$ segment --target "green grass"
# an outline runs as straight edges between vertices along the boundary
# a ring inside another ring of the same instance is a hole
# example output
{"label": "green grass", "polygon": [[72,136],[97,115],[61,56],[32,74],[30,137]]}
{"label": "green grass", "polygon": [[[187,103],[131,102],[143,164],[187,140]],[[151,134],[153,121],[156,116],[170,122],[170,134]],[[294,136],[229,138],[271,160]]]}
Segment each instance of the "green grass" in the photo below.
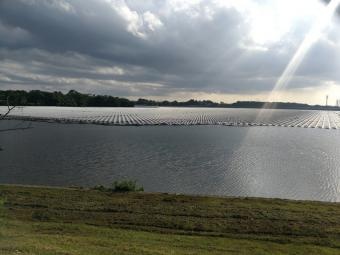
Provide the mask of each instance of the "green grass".
{"label": "green grass", "polygon": [[42,187],[0,186],[0,254],[111,254],[340,254],[340,204],[272,199],[207,197],[146,193],[112,193],[93,190],[50,188]]}

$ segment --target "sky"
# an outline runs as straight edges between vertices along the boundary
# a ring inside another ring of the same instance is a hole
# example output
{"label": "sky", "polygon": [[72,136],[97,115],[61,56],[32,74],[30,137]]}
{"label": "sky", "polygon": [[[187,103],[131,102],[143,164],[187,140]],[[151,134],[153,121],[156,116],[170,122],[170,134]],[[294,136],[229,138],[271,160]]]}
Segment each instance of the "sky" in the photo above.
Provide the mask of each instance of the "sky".
{"label": "sky", "polygon": [[287,101],[315,104],[324,104],[326,95],[329,95],[329,104],[335,104],[336,99],[340,99],[340,16],[329,17],[325,26],[317,32],[317,37],[309,46],[295,71],[283,86],[275,86],[292,58],[308,35],[320,22],[320,16],[327,7],[326,1],[312,0],[121,0],[0,0],[0,89],[12,89],[56,91],[66,92],[72,89],[85,93],[105,94],[136,99],[141,97],[158,100],[168,100],[209,99],[214,101],[233,102],[238,100]]}

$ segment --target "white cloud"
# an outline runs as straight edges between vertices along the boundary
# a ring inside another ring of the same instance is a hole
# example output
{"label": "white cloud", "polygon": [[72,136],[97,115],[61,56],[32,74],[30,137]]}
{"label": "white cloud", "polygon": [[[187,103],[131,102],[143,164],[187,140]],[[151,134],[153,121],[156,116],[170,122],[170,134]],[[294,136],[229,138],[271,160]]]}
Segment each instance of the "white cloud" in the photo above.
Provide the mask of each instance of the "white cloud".
{"label": "white cloud", "polygon": [[64,0],[50,0],[50,4],[54,7],[61,10],[68,12],[75,12],[75,10],[72,5],[68,2]]}
{"label": "white cloud", "polygon": [[96,73],[107,75],[123,75],[125,73],[124,69],[123,69],[119,67],[97,67],[95,70]]}
{"label": "white cloud", "polygon": [[150,10],[143,13],[139,13],[136,11],[131,9],[128,5],[124,0],[106,0],[110,5],[126,23],[126,27],[129,32],[138,37],[145,39],[147,36],[149,31],[154,31],[162,26],[163,24],[159,18],[154,14]]}
{"label": "white cloud", "polygon": [[18,0],[20,1],[27,4],[32,5],[42,4],[51,8],[58,9],[56,10],[73,13],[75,12],[75,10],[70,2],[66,0]]}
{"label": "white cloud", "polygon": [[159,18],[155,15],[149,11],[148,11],[144,13],[143,14],[143,19],[144,23],[147,27],[149,30],[154,31],[159,28],[163,26],[163,24]]}
{"label": "white cloud", "polygon": [[144,33],[139,30],[142,26],[142,21],[139,16],[139,15],[136,11],[132,11],[126,4],[124,1],[115,1],[111,0],[111,5],[113,9],[117,11],[117,12],[127,23],[127,30],[133,34],[139,37],[145,37]]}

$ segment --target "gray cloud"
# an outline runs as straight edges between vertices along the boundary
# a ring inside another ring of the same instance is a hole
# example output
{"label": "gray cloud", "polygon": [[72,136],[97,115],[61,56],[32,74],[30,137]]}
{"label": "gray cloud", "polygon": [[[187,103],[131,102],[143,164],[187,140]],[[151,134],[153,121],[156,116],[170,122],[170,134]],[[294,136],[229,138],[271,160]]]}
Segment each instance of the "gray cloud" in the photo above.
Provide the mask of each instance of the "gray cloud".
{"label": "gray cloud", "polygon": [[[16,1],[1,0],[0,8],[0,87],[10,88],[60,90],[77,89],[84,92],[105,93],[122,96],[166,96],[176,92],[237,93],[253,93],[271,90],[309,28],[307,21],[302,20],[284,33],[280,39],[273,42],[261,44],[253,41],[251,13],[242,6],[236,5],[225,6],[222,1],[199,1],[195,5],[189,1],[166,1],[80,0],[20,0]],[[307,87],[319,85],[326,81],[332,80],[337,82],[340,78],[336,71],[336,64],[338,60],[339,38],[331,33],[313,47],[292,81],[291,87]],[[269,4],[265,1],[249,1],[259,6]],[[269,33],[275,30],[263,31]]]}

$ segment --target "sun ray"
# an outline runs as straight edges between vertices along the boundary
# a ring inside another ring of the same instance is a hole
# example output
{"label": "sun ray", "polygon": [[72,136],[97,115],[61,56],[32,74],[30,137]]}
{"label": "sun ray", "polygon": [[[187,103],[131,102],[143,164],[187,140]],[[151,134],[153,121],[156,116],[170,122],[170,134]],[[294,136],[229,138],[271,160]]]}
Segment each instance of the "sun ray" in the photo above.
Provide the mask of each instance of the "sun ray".
{"label": "sun ray", "polygon": [[282,89],[286,88],[302,62],[307,53],[312,46],[320,37],[322,33],[329,24],[340,3],[340,0],[331,0],[328,5],[324,8],[318,17],[316,21],[302,42],[292,58],[286,67],[282,74],[277,81],[273,89],[270,93],[263,107],[260,111],[258,115],[257,119],[260,119],[264,118],[262,109],[267,108],[269,102],[277,100],[276,97]]}
{"label": "sun ray", "polygon": [[279,90],[288,85],[289,82],[299,66],[300,66],[306,54],[311,47],[319,38],[322,32],[328,25],[333,15],[340,3],[340,0],[332,0],[328,5],[319,18],[316,23],[312,28],[303,41],[291,60],[282,74],[275,85],[273,91]]}

